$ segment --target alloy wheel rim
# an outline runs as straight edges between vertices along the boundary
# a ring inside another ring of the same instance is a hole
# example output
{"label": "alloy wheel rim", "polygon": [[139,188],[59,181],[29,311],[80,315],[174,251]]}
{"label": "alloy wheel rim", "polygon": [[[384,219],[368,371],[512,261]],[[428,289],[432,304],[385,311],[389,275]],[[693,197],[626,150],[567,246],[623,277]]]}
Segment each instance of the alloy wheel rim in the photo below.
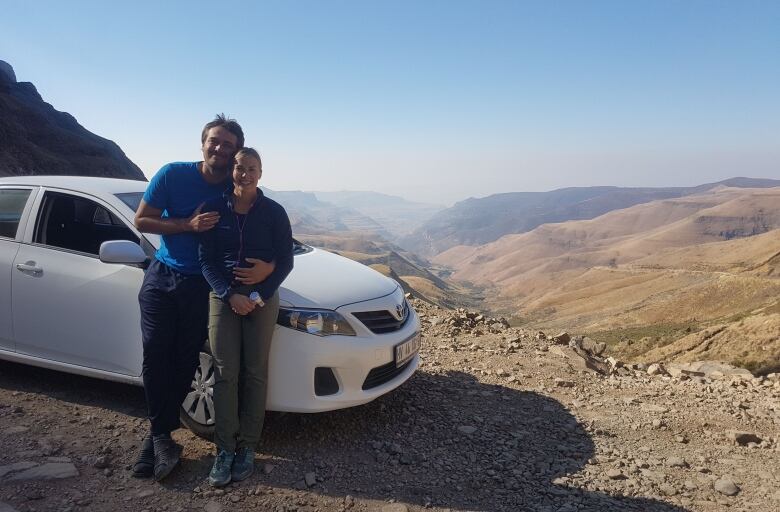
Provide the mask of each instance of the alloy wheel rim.
{"label": "alloy wheel rim", "polygon": [[190,418],[200,424],[209,426],[214,424],[214,411],[213,396],[214,372],[213,359],[211,355],[201,352],[199,359],[199,363],[191,384],[191,389],[183,401],[182,406]]}

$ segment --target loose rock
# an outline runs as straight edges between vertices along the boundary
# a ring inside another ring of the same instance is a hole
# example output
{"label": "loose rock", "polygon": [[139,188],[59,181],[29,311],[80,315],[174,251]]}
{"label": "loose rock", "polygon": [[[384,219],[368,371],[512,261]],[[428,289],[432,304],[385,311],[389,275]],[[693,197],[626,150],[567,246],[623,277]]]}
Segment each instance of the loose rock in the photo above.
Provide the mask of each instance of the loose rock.
{"label": "loose rock", "polygon": [[716,491],[727,496],[734,496],[740,492],[740,488],[736,484],[731,477],[725,476],[714,482],[713,486]]}

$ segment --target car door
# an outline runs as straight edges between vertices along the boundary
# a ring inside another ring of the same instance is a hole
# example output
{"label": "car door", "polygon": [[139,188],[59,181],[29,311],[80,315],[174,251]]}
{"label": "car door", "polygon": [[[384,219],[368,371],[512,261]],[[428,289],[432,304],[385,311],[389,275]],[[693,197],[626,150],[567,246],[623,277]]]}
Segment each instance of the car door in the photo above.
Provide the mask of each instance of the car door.
{"label": "car door", "polygon": [[102,263],[98,257],[99,245],[106,240],[128,240],[139,242],[139,237],[108,205],[88,196],[71,192],[46,190],[38,203],[34,229],[27,228],[29,242],[20,246],[15,258],[12,280],[13,293],[12,308],[16,352],[57,362],[137,377],[141,372],[140,316],[137,295],[143,276],[143,269],[133,266]]}
{"label": "car door", "polygon": [[0,350],[14,351],[11,299],[13,264],[20,245],[19,241],[23,230],[23,221],[29,211],[29,203],[34,191],[32,187],[25,187],[10,186],[0,188]]}

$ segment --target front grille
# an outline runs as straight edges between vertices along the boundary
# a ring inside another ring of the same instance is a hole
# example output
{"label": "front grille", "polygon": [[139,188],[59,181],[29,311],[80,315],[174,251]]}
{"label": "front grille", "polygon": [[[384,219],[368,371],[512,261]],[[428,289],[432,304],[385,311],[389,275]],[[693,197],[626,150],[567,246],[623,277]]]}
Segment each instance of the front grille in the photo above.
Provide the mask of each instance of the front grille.
{"label": "front grille", "polygon": [[403,327],[410,317],[409,305],[404,300],[401,320],[396,319],[390,311],[385,310],[377,311],[359,312],[351,313],[375,334],[381,334],[394,332],[399,330]]}
{"label": "front grille", "polygon": [[396,367],[396,363],[393,361],[384,365],[374,368],[370,371],[362,386],[362,390],[369,390],[390,381],[403,372],[412,362],[415,358],[412,358],[400,367]]}

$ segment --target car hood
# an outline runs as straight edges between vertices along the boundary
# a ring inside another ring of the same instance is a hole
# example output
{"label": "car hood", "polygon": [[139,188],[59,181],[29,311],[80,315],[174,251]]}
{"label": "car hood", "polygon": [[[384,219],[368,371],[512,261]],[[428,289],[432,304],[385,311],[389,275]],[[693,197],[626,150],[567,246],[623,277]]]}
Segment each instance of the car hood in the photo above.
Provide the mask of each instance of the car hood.
{"label": "car hood", "polygon": [[345,305],[377,298],[391,293],[399,286],[395,281],[364,265],[335,254],[316,248],[309,252],[295,256],[293,270],[283,283],[280,290],[280,298],[282,306],[291,306],[305,308],[321,308],[334,310]]}

